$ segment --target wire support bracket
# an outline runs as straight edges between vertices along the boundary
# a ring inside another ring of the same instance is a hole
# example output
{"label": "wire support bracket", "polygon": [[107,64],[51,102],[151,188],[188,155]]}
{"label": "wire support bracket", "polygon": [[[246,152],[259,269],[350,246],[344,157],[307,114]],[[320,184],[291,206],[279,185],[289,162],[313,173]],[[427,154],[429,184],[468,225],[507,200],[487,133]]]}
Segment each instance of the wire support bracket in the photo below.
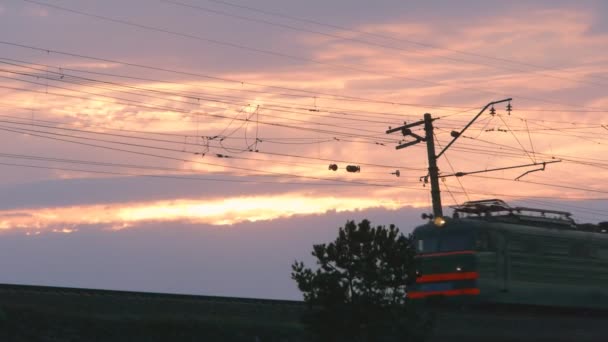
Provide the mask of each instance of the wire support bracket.
{"label": "wire support bracket", "polygon": [[458,172],[451,174],[444,175],[440,175],[439,178],[456,177],[463,177],[463,176],[476,174],[489,172],[500,171],[518,168],[534,166],[542,165],[542,168],[527,171],[521,175],[514,179],[518,180],[528,174],[533,172],[540,171],[544,171],[547,164],[559,163],[563,160],[555,160],[553,161],[548,161],[537,163],[533,163],[513,166],[503,167],[483,170],[467,172]]}

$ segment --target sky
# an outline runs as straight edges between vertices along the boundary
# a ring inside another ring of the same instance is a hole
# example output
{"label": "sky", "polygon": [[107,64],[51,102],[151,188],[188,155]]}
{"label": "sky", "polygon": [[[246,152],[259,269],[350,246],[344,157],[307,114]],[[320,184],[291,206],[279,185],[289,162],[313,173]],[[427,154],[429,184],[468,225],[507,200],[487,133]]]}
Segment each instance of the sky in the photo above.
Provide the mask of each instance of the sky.
{"label": "sky", "polygon": [[[0,241],[1,283],[12,283],[265,298],[301,299],[295,284],[289,277],[291,263],[297,259],[312,265],[312,244],[331,241],[345,221],[369,218],[377,225],[395,224],[406,234],[424,222],[419,216],[430,211],[426,148],[422,142],[397,151],[395,147],[414,138],[385,132],[389,128],[420,121],[425,113],[433,115],[437,153],[452,140],[451,131],[461,131],[488,102],[511,98],[512,112],[503,103],[485,111],[437,161],[442,175],[523,165],[527,167],[441,179],[443,207],[478,199],[500,198],[514,205],[570,211],[578,223],[608,221],[607,151],[608,5],[602,1],[404,1],[388,0],[370,1],[184,0],[81,1],[69,0],[0,0]],[[346,172],[347,165],[358,166],[361,172]],[[420,125],[412,132],[425,134]]]}

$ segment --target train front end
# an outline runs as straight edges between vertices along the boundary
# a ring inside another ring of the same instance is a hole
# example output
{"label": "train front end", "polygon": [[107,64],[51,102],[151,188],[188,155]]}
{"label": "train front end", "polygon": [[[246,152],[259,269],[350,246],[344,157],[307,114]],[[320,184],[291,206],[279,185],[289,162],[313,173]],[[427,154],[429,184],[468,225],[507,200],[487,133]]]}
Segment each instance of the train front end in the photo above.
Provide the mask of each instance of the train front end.
{"label": "train front end", "polygon": [[414,234],[414,241],[417,250],[416,261],[416,282],[409,287],[407,297],[414,300],[442,297],[474,299],[481,293],[478,284],[479,273],[477,266],[476,254],[474,248],[475,235],[472,227],[461,220],[439,218],[415,229]]}

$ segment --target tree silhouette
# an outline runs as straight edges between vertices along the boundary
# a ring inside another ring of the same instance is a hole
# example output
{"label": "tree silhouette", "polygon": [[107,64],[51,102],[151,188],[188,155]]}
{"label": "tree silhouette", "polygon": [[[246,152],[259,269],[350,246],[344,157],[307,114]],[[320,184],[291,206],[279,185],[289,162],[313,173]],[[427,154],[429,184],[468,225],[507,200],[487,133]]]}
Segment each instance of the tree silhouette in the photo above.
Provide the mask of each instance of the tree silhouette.
{"label": "tree silhouette", "polygon": [[326,341],[388,341],[421,338],[424,334],[426,323],[418,317],[406,298],[407,285],[415,279],[414,259],[415,251],[411,242],[411,237],[406,237],[393,225],[372,227],[368,220],[364,220],[357,224],[353,221],[349,221],[339,231],[338,236],[334,242],[314,245],[312,254],[317,260],[318,268],[314,271],[297,260],[292,266],[292,277],[296,282],[311,310],[304,320],[319,340]]}

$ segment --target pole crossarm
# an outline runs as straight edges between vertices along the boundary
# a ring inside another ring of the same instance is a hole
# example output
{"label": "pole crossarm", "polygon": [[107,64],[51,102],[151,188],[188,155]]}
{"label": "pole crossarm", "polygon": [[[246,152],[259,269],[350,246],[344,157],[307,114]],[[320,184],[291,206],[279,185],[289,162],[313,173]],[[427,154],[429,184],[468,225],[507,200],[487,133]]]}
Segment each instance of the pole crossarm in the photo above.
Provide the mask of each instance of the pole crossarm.
{"label": "pole crossarm", "polygon": [[413,141],[402,144],[395,147],[396,150],[408,147],[419,143],[423,141],[423,140],[418,139],[418,140]]}
{"label": "pole crossarm", "polygon": [[542,166],[541,169],[530,170],[515,179],[517,180],[527,174],[532,172],[544,170],[546,164],[558,163],[563,160],[553,160],[555,161],[550,161],[537,163],[533,163],[521,165],[489,169],[476,171],[466,172],[458,172],[451,174],[444,175],[440,175],[439,178],[454,177],[452,176],[459,177],[475,174],[498,171],[513,169],[518,168],[534,166]]}
{"label": "pole crossarm", "polygon": [[512,100],[512,98],[507,98],[505,99],[491,102],[486,105],[460,132],[454,132],[452,142],[451,140],[435,158],[439,158],[442,154],[444,154],[449,147],[472,125],[477,119],[482,114],[491,106],[501,103],[506,102],[508,102]]}
{"label": "pole crossarm", "polygon": [[413,122],[415,123],[406,124],[402,126],[394,128],[389,128],[386,132],[386,134],[390,134],[395,132],[404,130],[405,129],[409,129],[409,128],[424,124],[424,120],[419,120],[421,121]]}
{"label": "pole crossarm", "polygon": [[410,128],[424,124],[425,123],[424,119],[419,121],[394,128],[390,128],[386,132],[386,134],[390,134],[396,132],[401,131],[403,136],[410,136],[416,139],[415,141],[407,142],[396,146],[396,149],[400,149],[411,146],[417,144],[421,142],[425,142],[428,140],[424,137],[412,132]]}

